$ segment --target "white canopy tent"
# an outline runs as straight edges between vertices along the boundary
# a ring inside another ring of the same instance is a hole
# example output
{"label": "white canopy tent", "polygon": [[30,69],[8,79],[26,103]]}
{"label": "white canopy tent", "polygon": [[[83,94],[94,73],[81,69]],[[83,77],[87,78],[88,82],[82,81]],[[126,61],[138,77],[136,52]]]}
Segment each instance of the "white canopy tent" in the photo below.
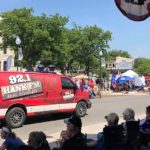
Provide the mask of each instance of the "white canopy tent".
{"label": "white canopy tent", "polygon": [[135,72],[131,70],[129,70],[127,71],[121,75],[123,76],[127,76],[133,78],[140,76]]}
{"label": "white canopy tent", "polygon": [[139,77],[135,77],[134,84],[135,82],[135,86],[139,86],[138,87],[143,85],[142,82],[141,78]]}
{"label": "white canopy tent", "polygon": [[145,78],[143,76],[141,77],[135,72],[131,70],[130,70],[126,71],[126,72],[122,74],[122,76],[126,76],[130,77],[134,79],[134,85],[137,86],[145,86]]}

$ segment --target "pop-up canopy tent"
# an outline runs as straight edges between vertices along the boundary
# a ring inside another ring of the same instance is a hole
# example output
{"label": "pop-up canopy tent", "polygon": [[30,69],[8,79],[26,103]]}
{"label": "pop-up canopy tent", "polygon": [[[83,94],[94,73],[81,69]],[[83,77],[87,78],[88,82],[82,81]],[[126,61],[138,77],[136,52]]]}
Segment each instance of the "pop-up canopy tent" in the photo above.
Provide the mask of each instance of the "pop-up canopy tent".
{"label": "pop-up canopy tent", "polygon": [[131,70],[129,70],[127,71],[121,75],[123,76],[127,76],[134,79],[134,85],[139,87],[140,86],[145,86],[145,78],[144,77],[140,77],[137,73]]}
{"label": "pop-up canopy tent", "polygon": [[119,85],[122,85],[127,82],[131,81],[135,88],[137,89],[141,88],[142,89],[144,85],[145,87],[145,78],[143,76],[141,77],[135,72],[131,70],[129,70],[124,73],[120,75],[116,74],[113,74],[112,77],[111,81],[111,85],[114,89],[115,86],[113,86],[117,84],[116,83]]}
{"label": "pop-up canopy tent", "polygon": [[140,76],[135,72],[131,70],[129,70],[127,71],[121,75],[123,76],[127,76],[133,78]]}
{"label": "pop-up canopy tent", "polygon": [[133,81],[135,79],[128,76],[121,76],[117,79],[117,83],[120,85],[121,85],[128,81]]}

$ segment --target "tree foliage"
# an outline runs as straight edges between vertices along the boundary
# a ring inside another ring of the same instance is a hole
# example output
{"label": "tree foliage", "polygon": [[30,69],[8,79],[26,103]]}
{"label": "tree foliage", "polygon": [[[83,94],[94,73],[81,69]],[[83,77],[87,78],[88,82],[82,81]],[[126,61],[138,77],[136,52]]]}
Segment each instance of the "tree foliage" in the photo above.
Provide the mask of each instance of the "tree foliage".
{"label": "tree foliage", "polygon": [[68,21],[68,18],[64,17],[61,16],[57,14],[53,16],[48,17],[44,14],[41,15],[43,16],[34,16],[32,15],[33,11],[32,9],[28,9],[24,8],[22,9],[15,9],[12,11],[7,12],[2,14],[1,17],[3,18],[0,24],[0,31],[1,31],[0,35],[2,36],[4,43],[3,42],[3,47],[10,47],[16,51],[17,51],[17,48],[15,44],[15,36],[19,36],[21,40],[21,46],[24,52],[24,61],[28,62],[29,63],[34,63],[39,60],[44,61],[44,63],[47,63],[47,61],[53,61],[55,57],[57,57],[56,52],[57,54],[58,49],[56,48],[58,43],[61,41],[61,35],[64,29],[64,27]]}
{"label": "tree foliage", "polygon": [[79,60],[80,64],[84,64],[86,69],[87,74],[89,74],[89,71],[96,67],[93,66],[97,66],[97,62],[98,62],[100,66],[99,59],[100,58],[99,54],[100,50],[101,52],[102,50],[105,55],[107,48],[109,48],[108,41],[111,40],[111,32],[107,31],[105,32],[100,28],[96,26],[87,26],[85,27],[76,27],[76,29],[80,31],[80,40],[79,42],[80,46],[77,52],[78,56],[78,62]]}
{"label": "tree foliage", "polygon": [[106,55],[107,60],[115,60],[116,57],[121,56],[119,57],[131,58],[131,56],[127,51],[121,50],[110,50],[112,51],[108,51]]}
{"label": "tree foliage", "polygon": [[144,58],[138,58],[134,60],[134,69],[138,74],[143,75],[150,75],[150,64],[149,66],[150,62],[150,59]]}
{"label": "tree foliage", "polygon": [[23,9],[16,9],[1,14],[2,19],[0,23],[0,35],[3,39],[3,43],[1,46],[4,50],[8,47],[12,48],[17,55],[17,47],[15,43],[16,36],[20,36],[21,42],[20,47],[22,47],[24,56],[23,60],[24,64],[34,64],[40,60],[43,64],[47,65],[51,63],[56,64],[59,69],[63,72],[70,69],[77,68],[75,67],[81,68],[81,67],[86,69],[87,74],[89,74],[89,71],[95,70],[98,66],[99,69],[99,51],[102,50],[105,57],[106,52],[109,47],[108,43],[111,39],[111,32],[105,31],[99,27],[95,26],[88,26],[82,27],[74,25],[72,29],[66,28],[66,24],[69,22],[69,18],[61,16],[58,14],[51,16],[47,16],[45,13],[40,16],[33,16],[33,9],[21,8]]}

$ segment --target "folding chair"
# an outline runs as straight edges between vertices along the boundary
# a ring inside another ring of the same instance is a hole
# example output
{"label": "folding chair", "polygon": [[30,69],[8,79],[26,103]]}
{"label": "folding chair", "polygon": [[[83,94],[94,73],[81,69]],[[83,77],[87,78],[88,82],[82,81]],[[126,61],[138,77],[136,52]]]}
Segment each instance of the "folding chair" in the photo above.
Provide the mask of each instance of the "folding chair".
{"label": "folding chair", "polygon": [[140,133],[139,120],[137,121],[127,121],[126,124],[126,137],[127,149],[130,150],[138,150],[139,148],[139,139]]}
{"label": "folding chair", "polygon": [[126,146],[125,147],[124,134],[124,129],[122,125],[119,125],[115,126],[105,126],[103,130],[104,140],[104,146],[106,150],[125,150]]}

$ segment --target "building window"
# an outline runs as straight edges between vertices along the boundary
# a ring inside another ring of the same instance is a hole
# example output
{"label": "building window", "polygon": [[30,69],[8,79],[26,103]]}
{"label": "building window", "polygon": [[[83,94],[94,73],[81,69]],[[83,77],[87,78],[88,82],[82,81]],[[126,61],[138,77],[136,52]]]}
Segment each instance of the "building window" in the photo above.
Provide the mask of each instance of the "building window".
{"label": "building window", "polygon": [[4,49],[4,54],[7,54],[7,49]]}
{"label": "building window", "polygon": [[3,68],[4,71],[6,71],[6,63],[8,62],[4,61]]}

